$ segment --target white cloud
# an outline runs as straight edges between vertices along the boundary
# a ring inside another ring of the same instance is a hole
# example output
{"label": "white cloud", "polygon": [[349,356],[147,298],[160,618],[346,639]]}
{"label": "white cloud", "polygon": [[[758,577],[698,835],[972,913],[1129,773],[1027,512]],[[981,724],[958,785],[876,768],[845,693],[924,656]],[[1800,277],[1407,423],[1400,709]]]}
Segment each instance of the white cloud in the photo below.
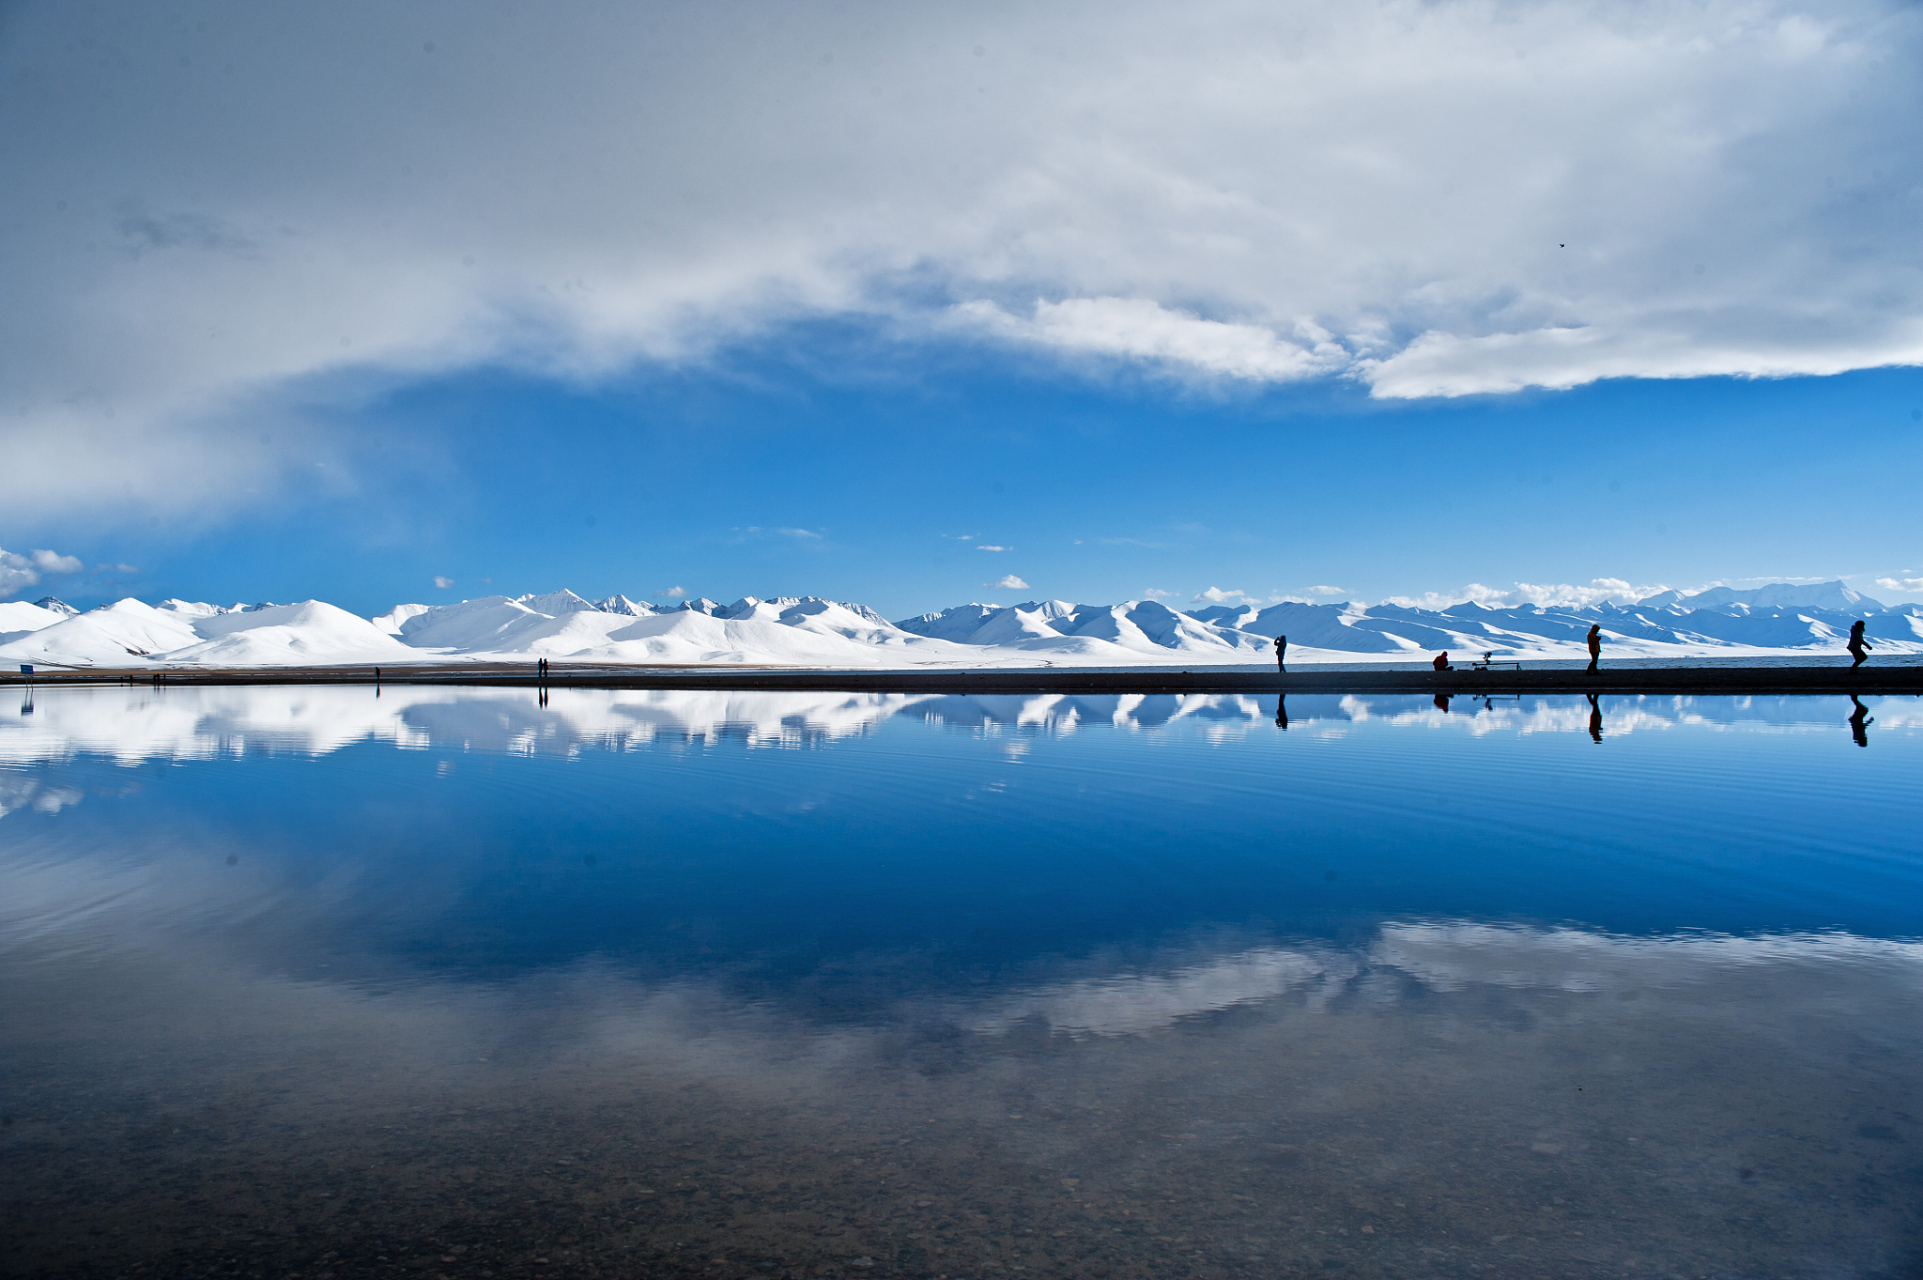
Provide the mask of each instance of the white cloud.
{"label": "white cloud", "polygon": [[801,540],[818,540],[822,537],[821,533],[798,527],[786,527],[738,526],[733,528],[732,532],[753,535],[769,534]]}
{"label": "white cloud", "polygon": [[655,593],[659,597],[663,597],[671,599],[682,599],[686,597],[686,591],[681,585],[676,585],[664,591]]}
{"label": "white cloud", "polygon": [[1314,585],[1307,589],[1312,595],[1329,596],[1335,596],[1347,594],[1344,588],[1328,585]]}
{"label": "white cloud", "polygon": [[1633,585],[1625,580],[1617,578],[1597,578],[1586,587],[1567,584],[1541,585],[1517,582],[1513,593],[1507,593],[1514,601],[1545,606],[1588,606],[1606,603],[1629,603],[1669,589],[1661,584]]}
{"label": "white cloud", "polygon": [[0,561],[0,599],[10,598],[22,589],[35,585],[40,581],[39,575],[28,569],[17,569]]}
{"label": "white cloud", "polygon": [[40,584],[44,575],[64,575],[80,572],[84,567],[83,562],[76,557],[42,549],[33,550],[25,554],[10,552],[0,549],[0,599],[8,598],[21,590]]}
{"label": "white cloud", "polygon": [[1382,603],[1404,607],[1437,610],[1468,602],[1492,608],[1503,608],[1526,604],[1548,607],[1584,607],[1607,603],[1627,604],[1669,589],[1659,584],[1636,586],[1617,578],[1597,578],[1586,587],[1567,584],[1543,585],[1518,582],[1508,591],[1473,582],[1456,592],[1425,592],[1421,597],[1403,596],[1386,597]]}
{"label": "white cloud", "polygon": [[1268,382],[1293,381],[1345,369],[1351,362],[1348,352],[1311,326],[1302,325],[1298,343],[1286,342],[1263,325],[1213,321],[1142,298],[1102,297],[1035,302],[1031,318],[1016,317],[992,302],[978,301],[958,305],[952,313],[958,322],[1001,337],[1056,349],[1062,352],[1152,362],[1186,373]]}
{"label": "white cloud", "polygon": [[1004,552],[1010,550],[1010,547],[1000,545],[978,544],[976,548],[977,550],[989,552]]}
{"label": "white cloud", "polygon": [[433,579],[433,583],[436,588],[444,590],[451,588],[455,585],[455,580],[450,577],[436,575]]}
{"label": "white cloud", "polygon": [[1145,589],[1143,593],[1144,599],[1156,600],[1171,599],[1179,597],[1179,592],[1164,590],[1151,587]]}
{"label": "white cloud", "polygon": [[1025,590],[1029,588],[1029,584],[1014,574],[1009,574],[994,582],[981,584],[985,587],[1012,590]]}
{"label": "white cloud", "polygon": [[1212,586],[1196,594],[1192,599],[1193,603],[1210,603],[1214,604],[1235,603],[1256,603],[1256,598],[1244,591],[1237,589],[1223,589]]}
{"label": "white cloud", "polygon": [[0,49],[7,236],[0,240],[0,429],[15,516],[80,507],[198,512],[267,496],[282,473],[352,477],[351,445],[316,426],[309,405],[362,396],[393,381],[488,364],[570,379],[603,378],[638,360],[683,361],[797,318],[868,315],[907,340],[1007,340],[1066,355],[1251,382],[1345,373],[1389,398],[1569,386],[1603,377],[1819,373],[1923,359],[1923,244],[1911,234],[1923,152],[1908,143],[1923,11],[1888,0],[1746,0],[1598,5],[1216,0],[906,8],[865,0],[832,11],[739,0],[674,11],[615,6],[475,10],[450,0],[274,9],[218,0],[190,25],[161,5],[18,7]]}
{"label": "white cloud", "polygon": [[1880,577],[1874,580],[1877,586],[1886,590],[1893,591],[1911,593],[1923,592],[1923,577],[1906,578]]}

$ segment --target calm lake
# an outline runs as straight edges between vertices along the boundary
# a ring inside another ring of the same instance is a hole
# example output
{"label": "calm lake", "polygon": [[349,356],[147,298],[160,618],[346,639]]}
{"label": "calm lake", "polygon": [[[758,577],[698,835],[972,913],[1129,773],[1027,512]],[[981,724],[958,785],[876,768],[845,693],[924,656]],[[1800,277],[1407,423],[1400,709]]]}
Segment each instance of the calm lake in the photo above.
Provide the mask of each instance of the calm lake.
{"label": "calm lake", "polygon": [[41,690],[0,711],[0,1268],[21,1276],[937,1277],[1428,1276],[1916,1277],[1923,1265],[1923,700],[1466,698],[1266,697],[997,698],[316,687]]}

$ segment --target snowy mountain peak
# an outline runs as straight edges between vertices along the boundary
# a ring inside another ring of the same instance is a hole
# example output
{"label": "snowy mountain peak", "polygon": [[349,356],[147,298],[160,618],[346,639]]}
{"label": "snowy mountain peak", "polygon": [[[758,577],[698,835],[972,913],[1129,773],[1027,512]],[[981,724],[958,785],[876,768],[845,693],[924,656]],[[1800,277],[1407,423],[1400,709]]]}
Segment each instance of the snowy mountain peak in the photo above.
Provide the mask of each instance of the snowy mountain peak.
{"label": "snowy mountain peak", "polygon": [[1639,607],[1666,608],[1687,610],[1708,609],[1731,610],[1798,608],[1870,613],[1886,611],[1884,605],[1849,588],[1840,579],[1831,582],[1810,584],[1775,583],[1752,589],[1736,589],[1719,586],[1688,594],[1670,590],[1637,601]]}
{"label": "snowy mountain peak", "polygon": [[49,595],[34,602],[35,607],[48,610],[69,617],[76,616],[79,611],[56,597]]}
{"label": "snowy mountain peak", "polygon": [[624,595],[617,594],[593,602],[594,608],[606,613],[640,617],[653,616],[657,611],[649,604],[632,600]]}
{"label": "snowy mountain peak", "polygon": [[824,616],[838,610],[853,614],[857,618],[880,627],[893,627],[888,621],[869,607],[856,603],[834,601],[819,597],[780,597],[763,599],[749,596],[723,608],[712,609],[712,616],[735,621],[751,619],[775,620],[793,623],[800,618]]}
{"label": "snowy mountain peak", "polygon": [[159,611],[178,615],[187,618],[202,618],[216,616],[233,610],[202,602],[191,602],[169,597],[154,607]]}
{"label": "snowy mountain peak", "polygon": [[564,589],[542,594],[530,594],[519,597],[515,602],[535,612],[557,617],[567,613],[598,610],[598,606],[568,589]]}

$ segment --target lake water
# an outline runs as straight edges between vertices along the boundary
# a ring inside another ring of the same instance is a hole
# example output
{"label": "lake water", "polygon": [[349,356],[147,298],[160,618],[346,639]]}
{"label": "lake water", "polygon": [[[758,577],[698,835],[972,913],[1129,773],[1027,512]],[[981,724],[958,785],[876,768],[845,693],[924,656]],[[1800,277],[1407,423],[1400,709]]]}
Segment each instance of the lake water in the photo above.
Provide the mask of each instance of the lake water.
{"label": "lake water", "polygon": [[0,718],[0,1267],[9,1276],[1443,1276],[1913,1277],[1923,1273],[1923,703],[1915,699],[1563,699],[1291,698],[1200,697],[998,698],[430,690],[422,688],[44,689]]}

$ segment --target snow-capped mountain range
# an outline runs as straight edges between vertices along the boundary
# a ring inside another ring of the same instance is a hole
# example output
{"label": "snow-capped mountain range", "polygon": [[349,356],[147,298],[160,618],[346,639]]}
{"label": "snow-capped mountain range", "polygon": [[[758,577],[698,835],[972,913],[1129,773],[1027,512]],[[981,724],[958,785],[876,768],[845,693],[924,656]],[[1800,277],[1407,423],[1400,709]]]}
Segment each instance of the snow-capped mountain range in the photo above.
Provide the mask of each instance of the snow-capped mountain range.
{"label": "snow-capped mountain range", "polygon": [[1851,623],[1861,617],[1876,654],[1923,654],[1923,606],[1885,607],[1834,582],[1655,595],[1632,605],[1489,608],[1466,602],[1443,610],[1347,603],[1214,606],[1183,613],[1151,600],[1089,606],[1050,599],[1009,606],[973,603],[892,623],[863,605],[810,597],[744,598],[726,607],[704,597],[663,609],[619,595],[594,602],[566,590],[515,598],[491,596],[440,606],[402,604],[370,620],[321,602],[219,606],[170,599],[154,606],[129,598],[80,614],[51,597],[36,603],[0,602],[0,661],[60,667],[259,666],[550,660],[578,664],[730,665],[889,669],[1022,666],[1266,665],[1275,635],[1288,635],[1291,662],[1414,661],[1445,649],[1464,654],[1495,650],[1527,660],[1584,658],[1583,637],[1592,623],[1601,625],[1607,657],[1628,658],[1799,656],[1841,652]]}

